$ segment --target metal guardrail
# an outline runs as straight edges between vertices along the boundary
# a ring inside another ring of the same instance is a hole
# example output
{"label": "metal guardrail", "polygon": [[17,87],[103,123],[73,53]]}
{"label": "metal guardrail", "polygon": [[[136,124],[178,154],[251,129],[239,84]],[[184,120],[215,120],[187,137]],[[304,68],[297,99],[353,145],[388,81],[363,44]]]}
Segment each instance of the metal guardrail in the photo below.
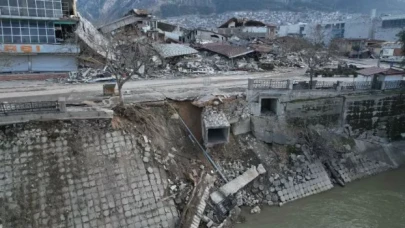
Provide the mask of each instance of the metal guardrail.
{"label": "metal guardrail", "polygon": [[59,112],[60,110],[58,101],[42,101],[38,102],[34,102],[16,103],[0,103],[0,116],[6,116],[16,114],[24,114],[42,112]]}

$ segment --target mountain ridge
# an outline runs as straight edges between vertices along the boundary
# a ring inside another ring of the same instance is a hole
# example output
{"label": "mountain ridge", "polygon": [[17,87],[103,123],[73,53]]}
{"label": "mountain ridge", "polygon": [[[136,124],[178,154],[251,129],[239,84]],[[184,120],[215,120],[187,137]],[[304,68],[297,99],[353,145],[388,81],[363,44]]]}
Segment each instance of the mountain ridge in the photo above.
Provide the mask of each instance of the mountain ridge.
{"label": "mountain ridge", "polygon": [[401,0],[308,0],[78,0],[78,9],[81,14],[97,25],[103,24],[118,18],[123,15],[131,9],[135,8],[142,9],[148,9],[156,15],[163,18],[165,17],[178,16],[190,14],[207,14],[220,13],[230,11],[241,11],[271,10],[281,10],[298,11],[308,9],[327,11],[332,11],[341,10],[349,12],[362,13],[367,13],[374,8],[378,9],[379,13],[388,12],[405,11],[405,1]]}

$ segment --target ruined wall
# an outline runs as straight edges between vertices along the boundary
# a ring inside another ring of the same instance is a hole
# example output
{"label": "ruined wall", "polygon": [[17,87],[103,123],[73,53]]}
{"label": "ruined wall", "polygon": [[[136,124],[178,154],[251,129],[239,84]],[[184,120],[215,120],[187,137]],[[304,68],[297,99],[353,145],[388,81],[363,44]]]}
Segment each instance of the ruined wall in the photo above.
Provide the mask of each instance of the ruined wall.
{"label": "ruined wall", "polygon": [[344,115],[345,119],[345,123],[349,129],[352,136],[363,138],[367,138],[375,136],[392,140],[398,140],[402,138],[400,134],[405,133],[405,95],[401,94],[388,94],[388,95],[353,97],[348,97],[345,103],[345,110]]}
{"label": "ruined wall", "polygon": [[112,129],[110,121],[91,120],[93,121],[55,121],[4,126],[0,128],[0,219],[4,227],[174,227],[178,217],[178,213],[172,200],[162,201],[167,183],[167,178],[164,171],[150,164],[144,163],[142,158],[150,148],[149,142],[145,142],[143,137],[137,138],[132,134]]}
{"label": "ruined wall", "polygon": [[334,98],[324,98],[309,100],[294,100],[284,103],[284,114],[287,120],[287,123],[300,126],[304,124],[321,124],[327,126],[336,126],[340,124],[342,110],[343,104],[343,97],[336,97]]}
{"label": "ruined wall", "polygon": [[285,144],[293,145],[295,142],[295,137],[292,129],[285,123],[285,119],[280,116],[266,116],[262,117],[251,117],[251,130],[254,136],[261,141],[268,143]]}
{"label": "ruined wall", "polygon": [[[405,96],[399,91],[389,91],[377,93],[343,94],[337,94],[327,97],[320,94],[318,95],[298,97],[293,95],[294,91],[290,93],[282,94],[276,94],[272,97],[278,100],[277,110],[275,114],[269,115],[260,112],[261,107],[260,103],[251,103],[251,111],[253,115],[251,118],[251,129],[254,135],[259,139],[268,143],[290,144],[294,142],[294,137],[293,128],[303,126],[320,124],[328,127],[337,128],[345,128],[348,134],[356,138],[365,139],[371,139],[372,141],[385,142],[395,140],[401,140],[405,131]],[[271,96],[266,93],[260,95],[260,97]],[[297,94],[301,94],[298,90]]]}

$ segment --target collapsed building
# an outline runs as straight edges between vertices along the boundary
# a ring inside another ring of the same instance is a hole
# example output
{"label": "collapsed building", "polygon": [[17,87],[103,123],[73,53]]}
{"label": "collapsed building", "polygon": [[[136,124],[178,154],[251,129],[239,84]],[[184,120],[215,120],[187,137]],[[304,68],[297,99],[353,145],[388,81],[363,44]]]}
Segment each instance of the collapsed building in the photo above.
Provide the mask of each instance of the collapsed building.
{"label": "collapsed building", "polygon": [[400,63],[404,61],[405,59],[405,55],[402,50],[403,44],[404,43],[398,42],[387,42],[383,44],[382,45],[381,55],[380,57],[381,61],[397,63]]}
{"label": "collapsed building", "polygon": [[385,42],[386,41],[381,40],[369,39],[354,39],[356,38],[349,39],[339,38],[341,39],[336,39],[332,40],[331,45],[333,45],[338,48],[338,52],[346,56],[351,57],[359,57],[371,58],[369,57],[375,58],[380,56],[381,55],[382,47]]}
{"label": "collapsed building", "polygon": [[232,18],[223,24],[218,28],[218,33],[229,36],[236,36],[240,38],[246,39],[261,38],[268,38],[270,39],[275,38],[277,31],[277,26],[263,23],[263,22],[253,20],[249,20],[245,18],[242,19],[238,18]]}
{"label": "collapsed building", "polygon": [[157,27],[157,21],[148,11],[144,10],[136,9],[132,9],[126,14],[121,18],[112,22],[106,24],[100,27],[98,30],[104,34],[113,34],[126,27],[131,26],[131,30],[135,28],[144,33],[149,37],[155,40],[159,39],[158,38]]}
{"label": "collapsed building", "polygon": [[24,73],[65,72],[77,70],[78,64],[76,58],[80,51],[74,32],[79,21],[78,15],[76,9],[76,0],[52,0],[48,1],[30,0],[24,0],[21,1],[3,1],[0,2],[1,11],[0,18],[0,50],[2,57],[0,69],[0,73]]}

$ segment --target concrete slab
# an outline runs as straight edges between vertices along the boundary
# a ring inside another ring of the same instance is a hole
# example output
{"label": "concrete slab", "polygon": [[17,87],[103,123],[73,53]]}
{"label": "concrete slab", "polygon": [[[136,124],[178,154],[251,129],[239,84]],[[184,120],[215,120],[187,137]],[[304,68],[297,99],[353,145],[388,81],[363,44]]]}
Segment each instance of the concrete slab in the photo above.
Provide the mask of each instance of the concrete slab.
{"label": "concrete slab", "polygon": [[50,113],[29,113],[24,115],[2,116],[0,119],[0,125],[6,125],[18,123],[22,123],[32,121],[38,121],[61,120],[84,119],[111,119],[113,116],[113,111],[108,109],[89,107],[68,107],[64,113],[60,112]]}
{"label": "concrete slab", "polygon": [[[253,167],[249,169],[244,173],[233,180],[229,182],[220,188],[219,191],[213,192],[210,196],[211,200],[215,203],[217,204],[221,202],[228,196],[236,193],[241,189],[252,181],[260,175],[257,168]],[[259,169],[262,173],[263,169],[259,166]]]}

